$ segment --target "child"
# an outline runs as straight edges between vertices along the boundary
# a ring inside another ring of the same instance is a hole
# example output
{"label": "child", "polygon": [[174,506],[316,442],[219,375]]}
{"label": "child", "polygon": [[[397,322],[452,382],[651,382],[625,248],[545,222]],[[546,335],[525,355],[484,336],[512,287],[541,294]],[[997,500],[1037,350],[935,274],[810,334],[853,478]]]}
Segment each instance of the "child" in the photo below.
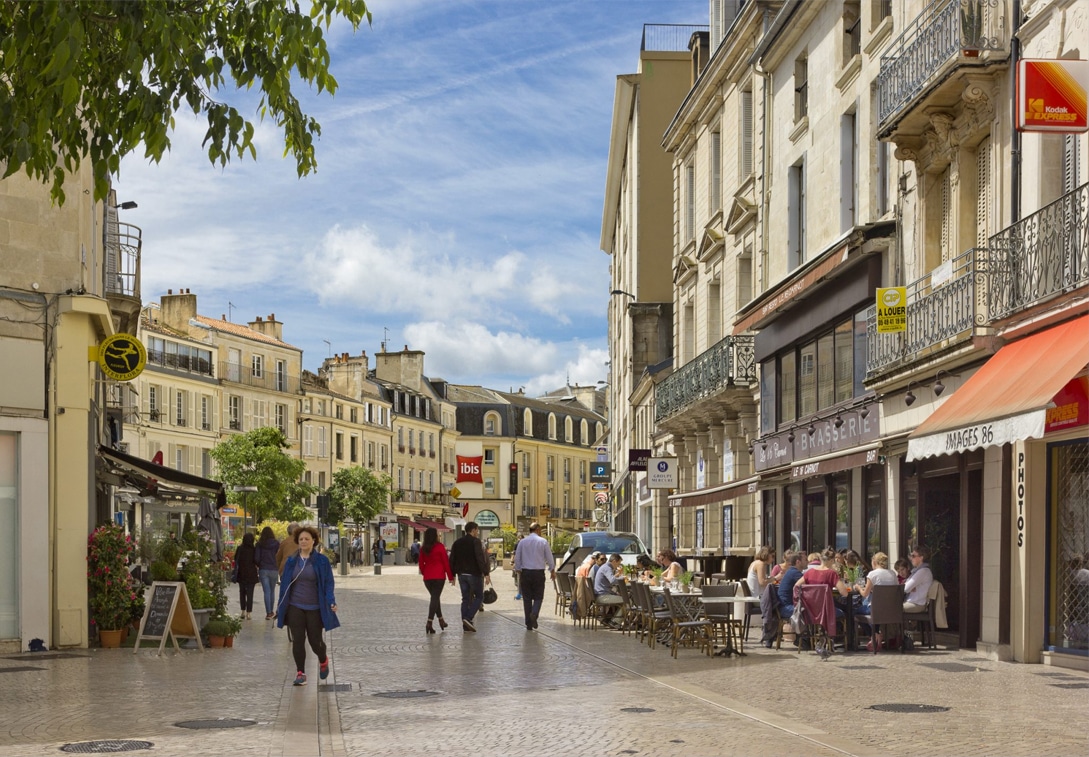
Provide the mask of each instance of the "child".
{"label": "child", "polygon": [[905,583],[911,572],[912,568],[910,561],[906,558],[900,558],[895,562],[894,567],[901,585]]}

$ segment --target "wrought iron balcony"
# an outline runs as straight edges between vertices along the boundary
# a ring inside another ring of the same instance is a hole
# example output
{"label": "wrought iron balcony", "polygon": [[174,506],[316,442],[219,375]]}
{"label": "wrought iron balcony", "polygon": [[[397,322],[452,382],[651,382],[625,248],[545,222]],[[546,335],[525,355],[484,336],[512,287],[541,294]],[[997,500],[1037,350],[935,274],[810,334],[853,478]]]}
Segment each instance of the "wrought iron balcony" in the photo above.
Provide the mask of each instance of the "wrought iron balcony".
{"label": "wrought iron balcony", "polygon": [[988,299],[991,319],[998,320],[1089,284],[1089,182],[995,235],[988,241],[990,249]]}
{"label": "wrought iron balcony", "polygon": [[679,413],[701,400],[730,387],[750,385],[756,378],[753,338],[748,336],[727,336],[688,363],[682,366],[656,387],[655,421],[659,422]]}
{"label": "wrought iron balcony", "polygon": [[258,375],[254,375],[252,368],[248,365],[220,360],[218,377],[223,380],[248,386],[286,393],[298,393],[301,385],[300,376],[266,370],[261,371]]}
{"label": "wrought iron balcony", "polygon": [[904,31],[891,45],[882,59],[877,81],[879,122],[882,129],[931,85],[941,81],[946,73],[955,66],[980,62],[980,52],[1008,52],[1010,32],[1005,0],[934,0]]}
{"label": "wrought iron balcony", "polygon": [[868,351],[867,381],[899,366],[908,364],[933,351],[970,338],[975,328],[985,326],[989,321],[986,301],[988,253],[986,249],[972,248],[907,286],[906,331],[897,333],[877,333],[876,306],[871,306],[867,312]]}
{"label": "wrought iron balcony", "polygon": [[107,296],[120,296],[140,300],[140,256],[142,244],[142,232],[139,227],[111,219],[107,215],[107,226],[104,236],[105,253],[104,270],[104,288]]}

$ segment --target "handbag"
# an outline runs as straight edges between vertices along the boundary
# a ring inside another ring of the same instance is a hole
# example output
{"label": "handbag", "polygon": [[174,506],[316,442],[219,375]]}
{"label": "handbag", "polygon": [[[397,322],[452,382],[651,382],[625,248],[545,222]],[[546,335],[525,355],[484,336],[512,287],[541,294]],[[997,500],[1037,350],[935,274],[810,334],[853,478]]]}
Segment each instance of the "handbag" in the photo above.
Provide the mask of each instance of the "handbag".
{"label": "handbag", "polygon": [[484,604],[491,604],[497,601],[498,596],[494,588],[488,586],[485,590],[482,596],[482,600]]}

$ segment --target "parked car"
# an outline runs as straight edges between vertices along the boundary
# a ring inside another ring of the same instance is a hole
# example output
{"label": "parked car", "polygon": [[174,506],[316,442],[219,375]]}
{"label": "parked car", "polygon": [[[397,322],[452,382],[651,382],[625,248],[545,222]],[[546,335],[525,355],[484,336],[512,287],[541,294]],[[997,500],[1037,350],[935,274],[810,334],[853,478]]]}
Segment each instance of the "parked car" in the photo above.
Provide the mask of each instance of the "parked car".
{"label": "parked car", "polygon": [[634,565],[639,555],[649,554],[645,545],[637,534],[629,532],[607,531],[589,531],[580,533],[574,535],[561,563],[561,569],[580,549],[582,555],[587,554],[586,550],[597,551],[607,554],[619,553],[624,565]]}

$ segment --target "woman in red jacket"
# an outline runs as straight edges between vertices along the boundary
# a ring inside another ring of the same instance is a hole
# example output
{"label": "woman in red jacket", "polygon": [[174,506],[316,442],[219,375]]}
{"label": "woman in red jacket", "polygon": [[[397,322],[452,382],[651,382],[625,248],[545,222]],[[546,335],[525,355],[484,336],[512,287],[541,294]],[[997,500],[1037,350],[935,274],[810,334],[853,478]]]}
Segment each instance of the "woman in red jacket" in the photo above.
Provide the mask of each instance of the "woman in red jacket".
{"label": "woman in red jacket", "polygon": [[426,625],[426,633],[434,635],[433,620],[437,616],[440,628],[445,630],[449,624],[443,619],[440,600],[444,585],[444,580],[448,580],[451,586],[454,584],[454,575],[452,571],[445,546],[439,542],[437,530],[432,527],[425,530],[419,557],[419,569],[430,596],[428,619]]}

